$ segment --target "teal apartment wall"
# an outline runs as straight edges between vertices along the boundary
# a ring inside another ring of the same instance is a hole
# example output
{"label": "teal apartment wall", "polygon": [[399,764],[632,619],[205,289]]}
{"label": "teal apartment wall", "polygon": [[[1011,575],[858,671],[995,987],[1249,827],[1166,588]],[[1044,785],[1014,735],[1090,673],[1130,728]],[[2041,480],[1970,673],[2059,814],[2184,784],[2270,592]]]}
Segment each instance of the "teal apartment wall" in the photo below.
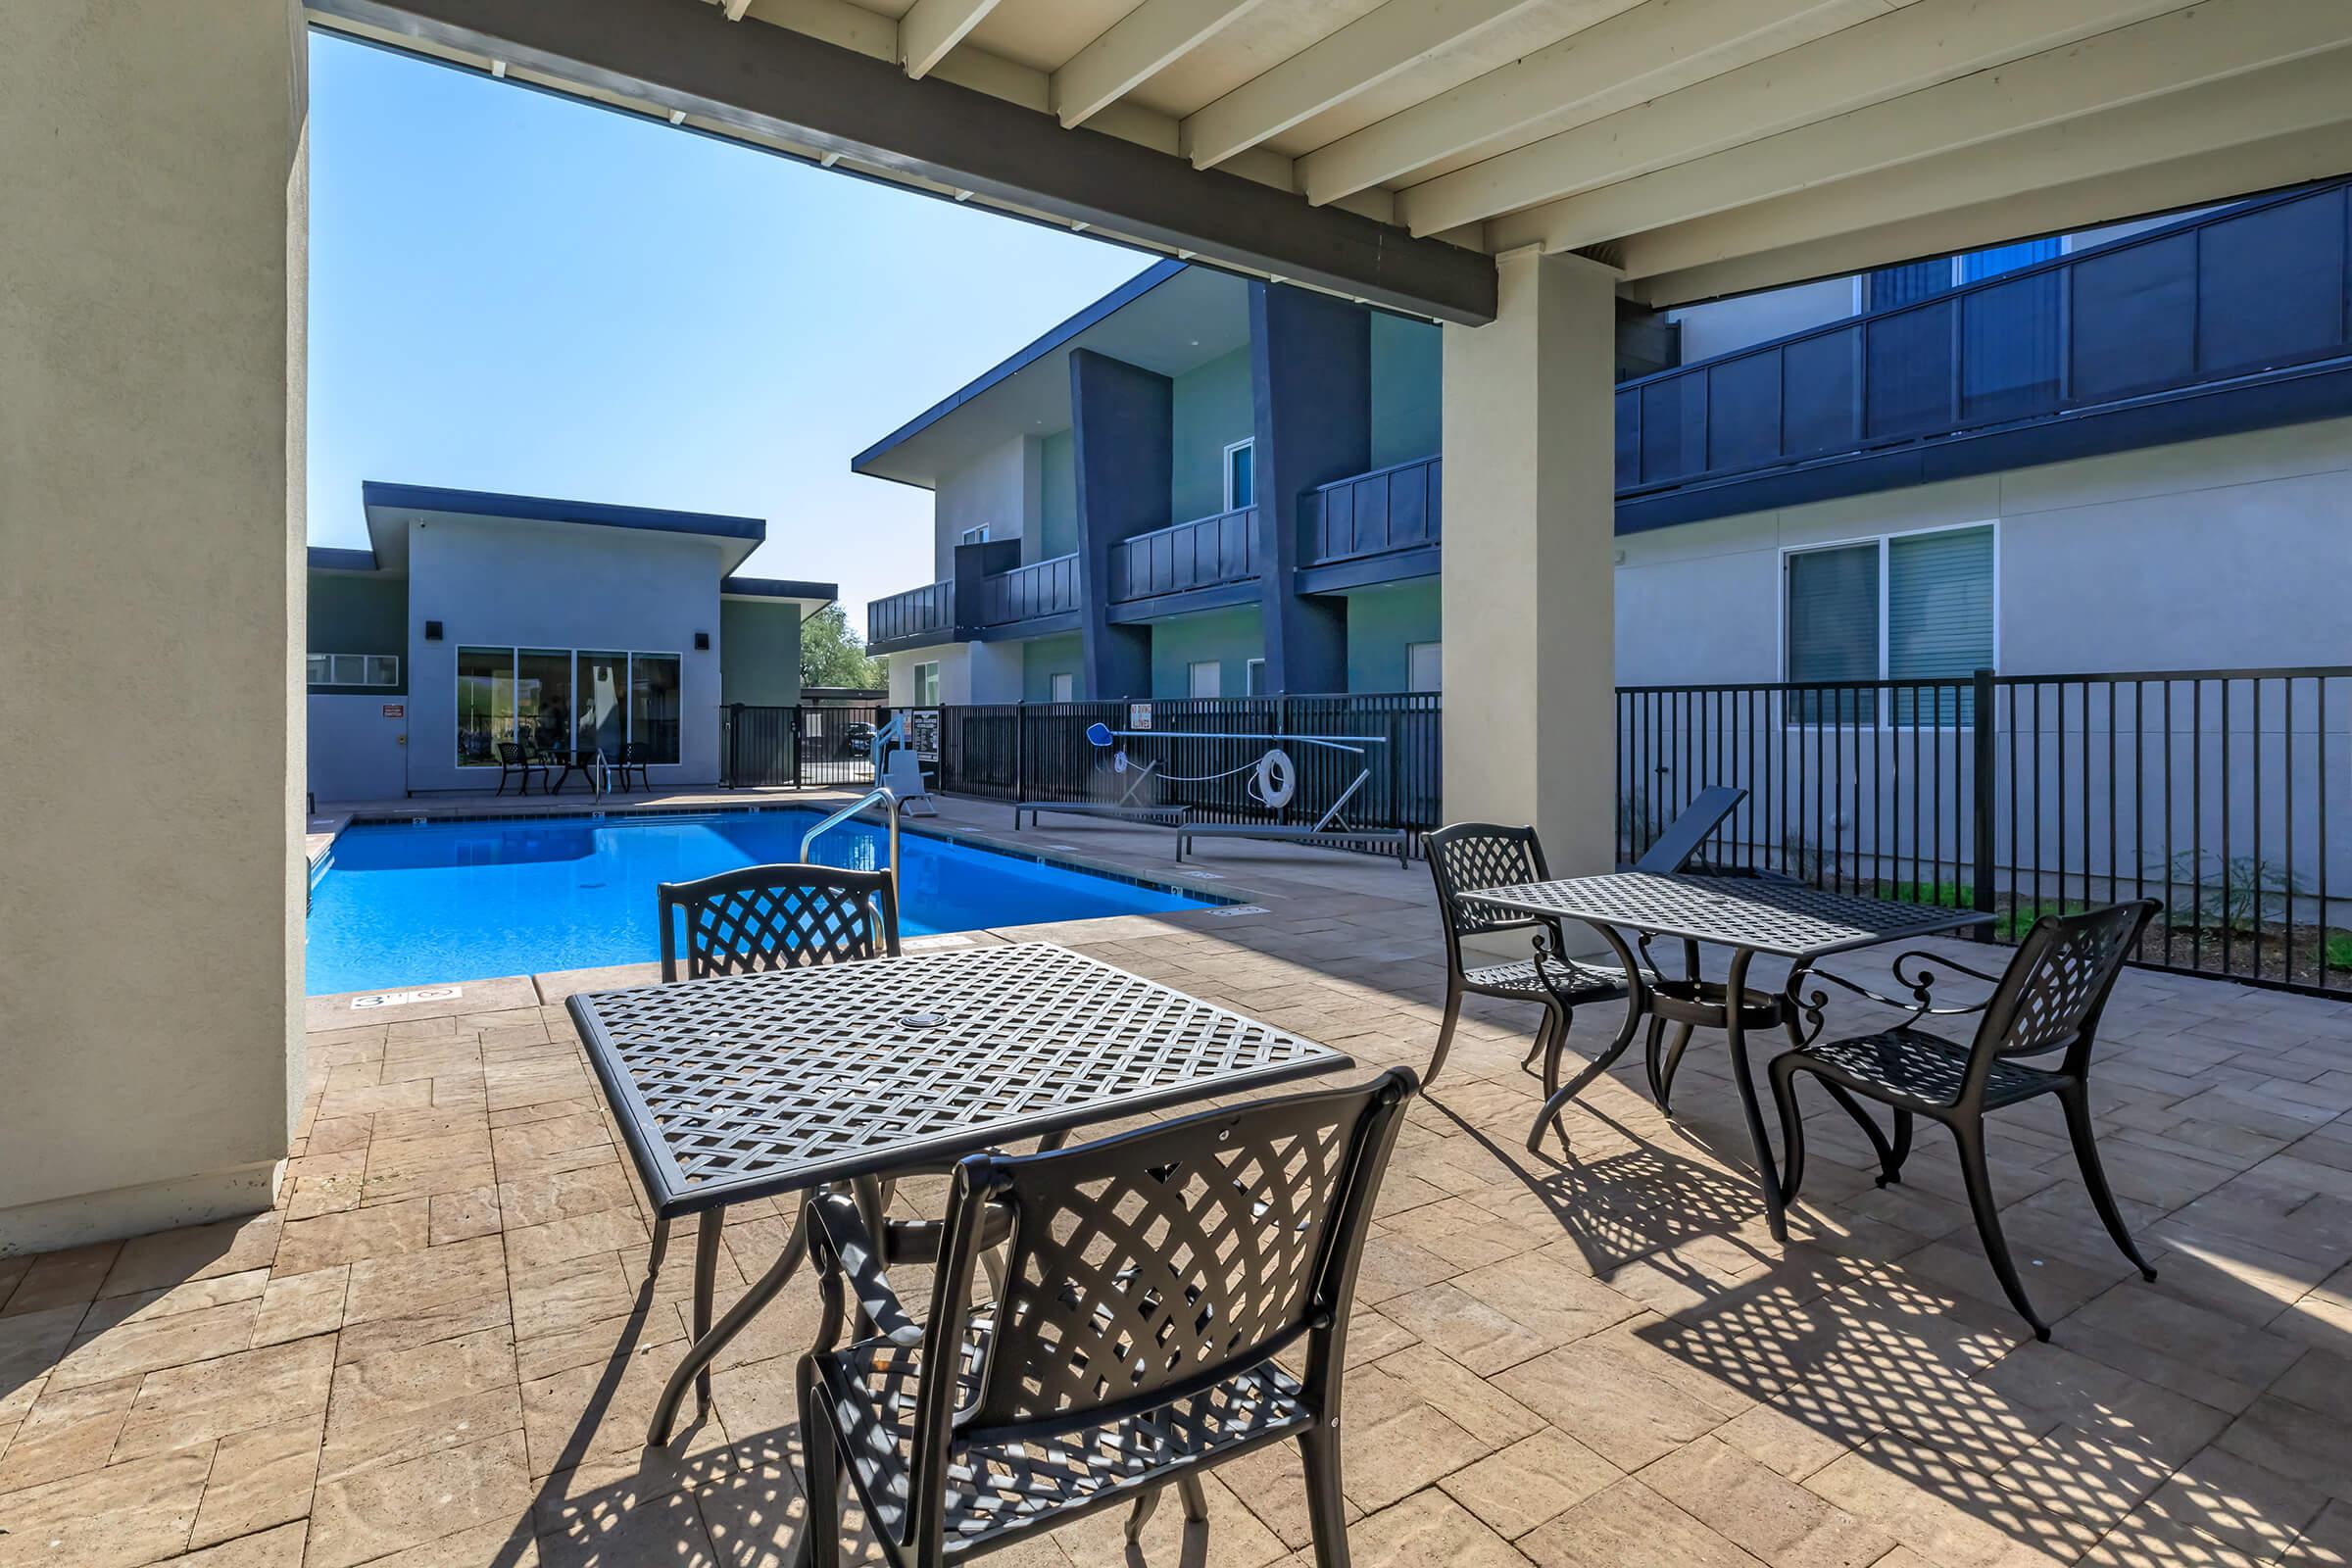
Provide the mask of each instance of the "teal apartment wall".
{"label": "teal apartment wall", "polygon": [[1374,469],[1430,456],[1440,451],[1442,434],[1441,331],[1436,325],[1375,311],[1370,318],[1371,408],[1370,464]]}
{"label": "teal apartment wall", "polygon": [[1170,522],[1217,514],[1224,506],[1223,452],[1227,445],[1253,437],[1254,421],[1250,354],[1246,346],[1173,378]]}
{"label": "teal apartment wall", "polygon": [[1040,536],[1037,560],[1074,553],[1078,547],[1074,463],[1074,444],[1072,431],[1064,430],[1043,438],[1040,444]]}
{"label": "teal apartment wall", "polygon": [[[390,654],[401,658],[401,683],[393,694],[406,694],[408,674],[408,578],[396,575],[355,575],[314,572],[309,573],[306,649],[307,653]],[[312,691],[386,694],[384,687],[317,687]]]}
{"label": "teal apartment wall", "polygon": [[1087,693],[1080,636],[1074,633],[1029,640],[1023,643],[1023,701],[1049,703],[1052,699],[1052,675],[1058,672],[1072,674],[1074,700],[1086,700]]}
{"label": "teal apartment wall", "polygon": [[792,706],[800,702],[801,612],[797,603],[723,599],[720,603],[720,701],[722,705]]}
{"label": "teal apartment wall", "polygon": [[1240,608],[1180,616],[1152,623],[1152,689],[1154,698],[1182,698],[1190,695],[1188,664],[1214,659],[1221,662],[1222,695],[1233,698],[1247,694],[1247,661],[1262,656],[1263,646],[1260,612],[1254,605]]}
{"label": "teal apartment wall", "polygon": [[1348,675],[1349,691],[1389,693],[1406,690],[1409,676],[1406,653],[1407,644],[1442,640],[1440,579],[1434,576],[1360,591],[1348,596]]}

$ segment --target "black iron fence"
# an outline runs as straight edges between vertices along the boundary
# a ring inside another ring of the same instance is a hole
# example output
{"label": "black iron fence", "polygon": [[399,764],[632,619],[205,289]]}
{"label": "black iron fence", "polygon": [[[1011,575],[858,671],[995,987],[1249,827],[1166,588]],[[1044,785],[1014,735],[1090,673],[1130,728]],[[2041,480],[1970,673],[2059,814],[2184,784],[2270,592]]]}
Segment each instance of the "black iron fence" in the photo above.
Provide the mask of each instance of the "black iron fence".
{"label": "black iron fence", "polygon": [[1991,911],[1995,939],[2013,942],[2040,914],[2148,896],[2164,903],[2137,957],[2152,966],[2311,991],[2352,991],[2352,850],[2331,826],[2352,805],[2352,665],[2278,668],[1997,676],[1962,680],[1629,687],[1618,688],[1618,855],[1635,857],[1701,787],[1739,785],[1748,794],[1704,853],[1709,860],[1786,872],[1826,887]]}
{"label": "black iron fence", "polygon": [[[1441,797],[1440,706],[1436,693],[1404,693],[953,707],[940,710],[940,784],[955,793],[1007,801],[1102,802],[1186,807],[1201,820],[1313,823],[1336,803],[1349,826],[1421,830],[1439,825]],[[1290,760],[1289,799],[1272,805],[1259,760],[1276,748]],[[1089,738],[1096,724],[1112,733],[1102,744]]]}
{"label": "black iron fence", "polygon": [[[1441,796],[1439,698],[1434,694],[1352,694],[1339,696],[951,706],[904,710],[919,760],[936,789],[1000,801],[1104,802],[1188,807],[1202,820],[1312,823],[1336,803],[1348,826],[1419,830],[1438,825]],[[730,786],[838,787],[870,782],[874,737],[898,710],[876,705],[837,707],[732,707],[722,710],[721,750]],[[1258,762],[1273,748],[1289,759],[1288,799],[1273,805]],[[1096,725],[1115,733],[1101,745],[1089,736]]]}

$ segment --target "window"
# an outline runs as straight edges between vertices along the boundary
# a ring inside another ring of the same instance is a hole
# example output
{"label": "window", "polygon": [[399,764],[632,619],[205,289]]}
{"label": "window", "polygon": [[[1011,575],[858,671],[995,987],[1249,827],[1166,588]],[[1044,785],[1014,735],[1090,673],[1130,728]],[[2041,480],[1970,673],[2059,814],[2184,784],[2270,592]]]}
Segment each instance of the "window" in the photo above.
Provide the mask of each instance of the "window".
{"label": "window", "polygon": [[940,701],[940,663],[935,661],[917,663],[913,667],[913,703],[920,707],[936,707]]}
{"label": "window", "polygon": [[[1913,723],[1919,692],[1896,689],[1889,705],[1864,683],[1883,681],[1953,682],[1994,665],[1994,529],[1987,525],[1922,532],[1789,553],[1786,556],[1785,676],[1790,683],[1856,683],[1848,689],[1798,693],[1789,714],[1795,722],[1875,723],[1887,710],[1895,722]],[[1973,693],[1946,685],[1929,695],[1938,710],[1928,721],[1944,724],[1973,722]]]}
{"label": "window", "polygon": [[962,529],[958,537],[959,544],[971,544],[987,542],[990,537],[990,525],[980,525]]}
{"label": "window", "polygon": [[1435,641],[1406,644],[1408,690],[1414,692],[1438,692],[1442,690],[1442,643]]}
{"label": "window", "polygon": [[1190,662],[1187,666],[1189,695],[1196,699],[1221,697],[1222,667],[1219,661]]}
{"label": "window", "polygon": [[1224,511],[1231,512],[1245,509],[1254,505],[1253,440],[1245,440],[1227,446],[1224,450]]}
{"label": "window", "polygon": [[1264,695],[1264,671],[1265,662],[1263,658],[1253,658],[1247,661],[1245,665],[1246,677],[1246,695],[1254,697]]}
{"label": "window", "polygon": [[400,658],[393,655],[358,654],[309,654],[307,658],[307,685],[314,687],[335,686],[391,688],[400,685]]}
{"label": "window", "polygon": [[499,744],[519,742],[542,754],[574,747],[619,760],[631,743],[645,746],[645,760],[659,766],[680,762],[682,699],[680,655],[468,646],[458,649],[456,707],[457,762],[461,766],[497,766]]}
{"label": "window", "polygon": [[1074,701],[1074,674],[1067,672],[1054,672],[1049,677],[1050,701],[1058,704],[1065,704]]}

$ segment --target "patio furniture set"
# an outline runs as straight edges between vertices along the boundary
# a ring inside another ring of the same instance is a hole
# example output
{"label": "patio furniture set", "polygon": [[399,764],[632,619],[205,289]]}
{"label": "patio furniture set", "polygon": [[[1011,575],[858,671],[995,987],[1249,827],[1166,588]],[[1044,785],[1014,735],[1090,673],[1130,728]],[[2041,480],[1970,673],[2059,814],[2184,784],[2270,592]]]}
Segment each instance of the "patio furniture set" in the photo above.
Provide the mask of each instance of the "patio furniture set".
{"label": "patio furniture set", "polygon": [[[1338,1435],[1347,1322],[1374,1198],[1417,1076],[1397,1067],[1358,1085],[1204,1109],[1201,1104],[1354,1065],[1348,1055],[1048,943],[902,956],[894,875],[800,864],[760,866],[661,889],[662,984],[573,996],[568,1004],[657,1215],[649,1273],[662,1266],[673,1220],[696,1215],[693,1341],[656,1403],[647,1443],[665,1445],[690,1388],[707,1410],[711,1362],[806,1263],[817,1272],[821,1324],[797,1377],[810,1503],[803,1559],[838,1561],[839,1484],[850,1483],[888,1557],[903,1566],[960,1560],[1100,1510],[1124,1505],[1132,1541],[1170,1485],[1193,1520],[1206,1517],[1200,1473],[1275,1442],[1298,1442],[1320,1568],[1348,1562]],[[1650,1092],[1670,1114],[1674,1072],[1699,1028],[1724,1033],[1774,1235],[1800,1186],[1806,1153],[1794,1081],[1807,1074],[1866,1130],[1885,1183],[1898,1180],[1920,1116],[1952,1128],[1986,1250],[2015,1306],[2046,1340],[2003,1244],[1984,1170],[1984,1114],[2047,1094],[2060,1098],[2094,1204],[2124,1253],[2153,1278],[2123,1226],[2092,1147],[2084,1083],[2100,1007],[2152,905],[2043,919],[1999,977],[1936,959],[1994,988],[1973,1006],[1934,1006],[1927,955],[1907,950],[1894,963],[1908,1016],[1887,1030],[1824,1041],[1828,982],[1883,1003],[1891,1000],[1814,966],[1826,956],[1983,922],[1978,912],[1856,898],[1787,881],[1683,871],[1740,798],[1721,790],[1672,827],[1641,867],[1614,875],[1552,879],[1532,829],[1457,823],[1425,840],[1446,928],[1449,993],[1428,1080],[1441,1073],[1467,994],[1535,1002],[1545,1093],[1528,1146],[1643,1032]],[[775,1262],[714,1322],[722,1219],[728,1204],[803,1194],[796,1225]],[[1617,1000],[1627,1012],[1609,1047],[1563,1085],[1561,1067],[1573,1007]],[[1779,1029],[1790,1044],[1769,1066],[1785,1153],[1776,1164],[1745,1046],[1752,1033]],[[893,1217],[896,1184],[920,1174],[948,1178],[943,1219]],[[926,1316],[910,1313],[890,1273],[904,1264],[934,1270]],[[1073,1132],[1176,1108],[1178,1118],[1068,1148]],[[1614,969],[1573,958],[1567,924],[1587,926],[1617,957]],[[1968,1046],[1917,1028],[1925,1017],[1982,1013]],[[1476,945],[1531,932],[1527,957],[1472,964]],[[1747,983],[1759,954],[1789,960],[1778,989]],[[1682,971],[1665,973],[1650,954],[1656,938],[1681,943]],[[1728,950],[1728,979],[1701,978],[1701,946]],[[1891,1110],[1891,1137],[1862,1109],[1866,1099]]]}
{"label": "patio furniture set", "polygon": [[543,794],[558,795],[574,772],[600,797],[612,788],[628,791],[633,773],[639,786],[650,790],[651,746],[644,742],[630,742],[621,747],[617,758],[608,758],[602,748],[563,748],[514,742],[498,742],[496,748],[501,773],[494,795],[502,795],[511,779],[515,781],[518,795],[528,795],[531,778],[538,777]]}

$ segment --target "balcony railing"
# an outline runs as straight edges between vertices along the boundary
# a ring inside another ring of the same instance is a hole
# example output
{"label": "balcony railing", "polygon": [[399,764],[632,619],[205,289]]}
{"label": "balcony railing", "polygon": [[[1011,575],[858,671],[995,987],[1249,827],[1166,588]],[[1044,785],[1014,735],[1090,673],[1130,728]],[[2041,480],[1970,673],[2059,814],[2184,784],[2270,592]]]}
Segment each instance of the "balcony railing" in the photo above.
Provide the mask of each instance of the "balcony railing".
{"label": "balcony railing", "polygon": [[992,626],[1074,612],[1080,603],[1079,556],[1072,554],[1043,560],[981,579],[981,624]]}
{"label": "balcony railing", "polygon": [[1125,539],[1111,546],[1109,562],[1110,598],[1116,603],[1250,580],[1258,576],[1257,509],[1247,508],[1181,523]]}
{"label": "balcony railing", "polygon": [[1740,352],[1623,384],[1616,397],[1616,486],[1620,498],[1819,460],[2061,416],[2342,357],[2352,350],[2347,315],[2346,185],[2341,182],[2139,235]]}
{"label": "balcony railing", "polygon": [[1323,485],[1310,493],[1305,506],[1312,564],[1322,564],[1441,543],[1441,458],[1432,456]]}
{"label": "balcony railing", "polygon": [[954,625],[953,604],[954,582],[942,580],[868,603],[867,637],[871,643],[888,643],[952,632]]}

